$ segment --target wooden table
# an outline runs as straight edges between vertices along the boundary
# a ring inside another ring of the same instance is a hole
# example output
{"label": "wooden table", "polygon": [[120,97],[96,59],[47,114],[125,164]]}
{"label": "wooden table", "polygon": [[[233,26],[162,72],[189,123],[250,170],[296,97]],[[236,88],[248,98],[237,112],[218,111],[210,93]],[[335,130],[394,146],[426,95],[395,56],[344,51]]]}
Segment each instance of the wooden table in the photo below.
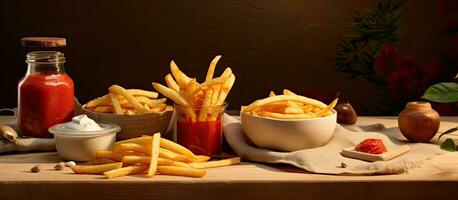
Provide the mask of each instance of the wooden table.
{"label": "wooden table", "polygon": [[[0,156],[0,200],[11,199],[60,199],[64,200],[93,198],[104,199],[219,199],[353,199],[415,199],[452,198],[458,187],[458,153],[451,153],[434,158],[422,167],[412,170],[409,174],[376,176],[338,176],[311,174],[302,172],[286,172],[282,170],[286,166],[268,165],[245,162],[240,165],[210,169],[204,178],[192,178],[168,176],[156,176],[150,179],[140,176],[130,176],[109,180],[93,175],[75,175],[68,169],[61,171],[53,171],[53,165],[61,160],[56,153],[34,153],[32,154],[8,155]],[[383,123],[388,127],[397,126],[396,117],[361,117],[357,120],[359,125],[365,125],[375,123]],[[458,124],[458,117],[443,117],[440,132]],[[43,170],[39,173],[32,173],[28,170],[37,163],[41,163]]]}

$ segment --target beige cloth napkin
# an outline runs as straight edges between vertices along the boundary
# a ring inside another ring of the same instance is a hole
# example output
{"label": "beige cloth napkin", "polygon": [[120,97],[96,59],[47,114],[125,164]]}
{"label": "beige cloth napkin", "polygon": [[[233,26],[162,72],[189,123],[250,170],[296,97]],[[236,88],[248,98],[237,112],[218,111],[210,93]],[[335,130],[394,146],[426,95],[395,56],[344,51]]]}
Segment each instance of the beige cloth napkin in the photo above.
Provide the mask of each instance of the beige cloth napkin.
{"label": "beige cloth napkin", "polygon": [[[406,173],[410,169],[420,167],[425,161],[445,152],[440,149],[438,145],[421,143],[407,143],[400,133],[398,128],[386,128],[381,124],[375,124],[370,126],[358,127],[357,126],[347,127],[337,126],[333,136],[328,144],[322,147],[291,152],[278,152],[259,148],[253,145],[245,135],[239,120],[229,115],[225,114],[224,119],[224,134],[227,141],[231,148],[243,159],[257,162],[274,163],[287,163],[314,173],[329,174],[393,174]],[[388,161],[367,162],[342,156],[340,153],[343,148],[349,148],[368,138],[375,138],[382,139],[388,149],[395,149],[402,145],[410,145],[410,151],[398,157]],[[340,167],[342,162],[346,162],[348,166],[345,168]]]}

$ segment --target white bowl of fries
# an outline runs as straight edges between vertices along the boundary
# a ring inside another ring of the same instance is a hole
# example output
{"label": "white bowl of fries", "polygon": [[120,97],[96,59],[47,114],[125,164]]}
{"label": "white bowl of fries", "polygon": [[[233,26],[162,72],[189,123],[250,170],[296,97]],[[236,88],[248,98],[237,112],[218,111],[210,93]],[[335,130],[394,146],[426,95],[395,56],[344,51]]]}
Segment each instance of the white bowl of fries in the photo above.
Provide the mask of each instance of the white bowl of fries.
{"label": "white bowl of fries", "polygon": [[297,95],[286,89],[283,95],[276,95],[271,93],[270,97],[256,101],[248,106],[242,107],[241,118],[242,126],[245,133],[252,142],[257,146],[263,148],[281,151],[294,151],[319,147],[327,144],[330,139],[333,135],[337,122],[337,112],[332,108],[337,104],[337,99],[328,105],[316,100]]}
{"label": "white bowl of fries", "polygon": [[117,139],[127,139],[137,137],[144,135],[149,135],[156,132],[160,132],[161,134],[165,135],[170,123],[173,113],[173,107],[165,104],[167,99],[165,98],[158,99],[158,93],[150,91],[135,89],[125,89],[118,85],[114,85],[109,88],[109,94],[102,96],[90,101],[82,106],[82,113],[99,123],[108,123],[120,125],[121,130],[117,135]]}

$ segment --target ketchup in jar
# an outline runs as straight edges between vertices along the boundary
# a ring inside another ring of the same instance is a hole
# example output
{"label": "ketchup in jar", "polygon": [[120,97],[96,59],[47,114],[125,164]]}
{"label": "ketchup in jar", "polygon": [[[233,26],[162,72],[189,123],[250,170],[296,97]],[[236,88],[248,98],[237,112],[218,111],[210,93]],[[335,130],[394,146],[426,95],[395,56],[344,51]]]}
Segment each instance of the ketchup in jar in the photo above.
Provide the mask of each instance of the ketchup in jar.
{"label": "ketchup in jar", "polygon": [[176,125],[177,131],[177,142],[189,149],[196,154],[214,157],[220,157],[222,150],[222,142],[223,138],[222,129],[222,118],[227,104],[222,104],[224,105],[203,107],[199,106],[189,106],[175,105],[177,116],[177,121]]}
{"label": "ketchup in jar", "polygon": [[64,69],[65,58],[63,53],[56,51],[35,51],[27,54],[27,58],[28,68],[25,76],[19,81],[18,92],[19,126],[23,135],[37,137],[51,137],[47,129],[56,124],[66,122],[70,120],[74,114],[74,84],[72,80],[66,73]]}

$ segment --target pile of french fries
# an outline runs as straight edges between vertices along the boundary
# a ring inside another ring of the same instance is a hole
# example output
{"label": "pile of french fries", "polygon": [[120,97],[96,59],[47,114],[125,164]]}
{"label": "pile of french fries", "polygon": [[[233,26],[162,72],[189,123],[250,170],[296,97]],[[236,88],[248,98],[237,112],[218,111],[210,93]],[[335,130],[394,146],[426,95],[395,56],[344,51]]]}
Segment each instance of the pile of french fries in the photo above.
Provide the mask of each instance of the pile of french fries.
{"label": "pile of french fries", "polygon": [[116,142],[113,151],[97,151],[91,165],[77,165],[70,168],[77,174],[103,174],[107,179],[135,174],[146,174],[146,177],[151,177],[156,174],[167,175],[172,175],[192,177],[201,177],[205,176],[207,168],[221,167],[240,163],[240,157],[236,157],[217,161],[208,161],[211,157],[200,155],[196,155],[186,148],[167,139],[161,138],[160,133],[156,133],[151,136],[144,136]]}
{"label": "pile of french fries", "polygon": [[181,71],[174,61],[171,61],[170,66],[171,74],[165,75],[165,80],[168,87],[154,82],[152,84],[155,89],[160,93],[175,102],[175,104],[188,107],[185,111],[186,118],[192,121],[215,121],[221,112],[221,108],[217,107],[224,104],[225,100],[235,81],[235,76],[232,72],[231,68],[227,67],[224,71],[221,76],[214,78],[214,72],[217,64],[221,57],[218,55],[210,63],[206,76],[205,82],[201,83],[197,82],[196,78],[191,78]]}
{"label": "pile of french fries", "polygon": [[118,85],[112,85],[109,89],[109,94],[97,98],[92,100],[85,104],[84,108],[96,112],[117,114],[120,115],[135,115],[149,113],[158,113],[166,111],[172,111],[174,107],[166,105],[166,98],[158,99],[158,92],[147,91],[138,89],[126,89]]}
{"label": "pile of french fries", "polygon": [[332,110],[338,102],[338,97],[332,102],[328,105],[325,104],[320,101],[302,96],[298,95],[287,89],[284,89],[282,95],[277,95],[272,91],[270,92],[269,97],[262,99],[258,100],[247,106],[242,106],[241,109],[242,112],[251,115],[265,117],[279,119],[300,119],[311,118],[324,117],[332,114]]}

